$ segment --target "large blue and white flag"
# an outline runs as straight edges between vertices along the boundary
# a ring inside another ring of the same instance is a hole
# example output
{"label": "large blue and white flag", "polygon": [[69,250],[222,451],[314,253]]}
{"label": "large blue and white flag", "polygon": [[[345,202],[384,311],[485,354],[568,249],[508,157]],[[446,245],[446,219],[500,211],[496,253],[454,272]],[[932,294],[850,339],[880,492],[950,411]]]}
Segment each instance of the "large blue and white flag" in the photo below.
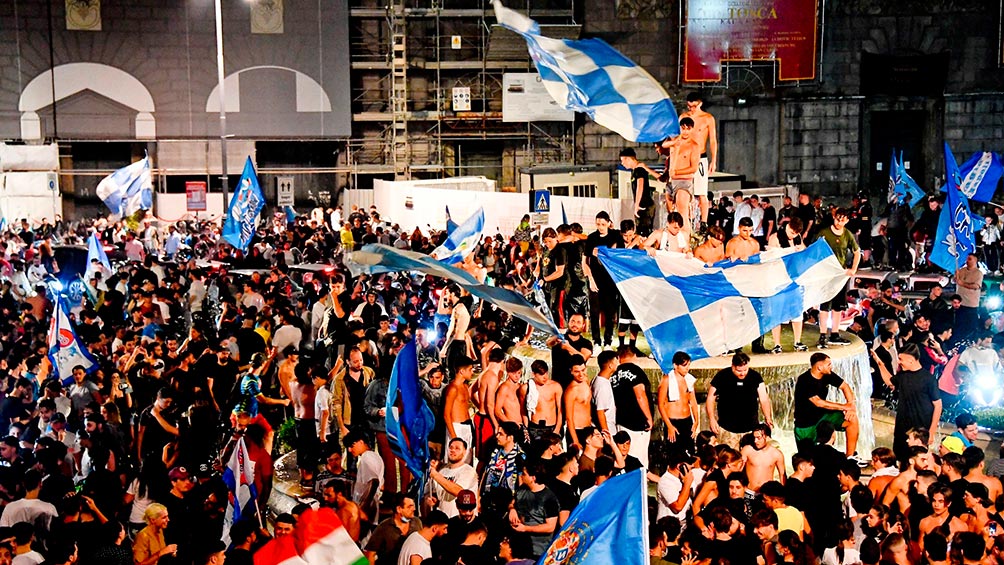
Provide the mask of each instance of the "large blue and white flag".
{"label": "large blue and white flag", "polygon": [[385,423],[387,438],[393,453],[402,460],[418,481],[418,492],[423,492],[430,455],[428,443],[435,424],[435,416],[423,397],[419,382],[417,352],[415,343],[413,339],[403,346],[398,353],[391,374],[385,405]]}
{"label": "large blue and white flag", "polygon": [[649,562],[647,499],[644,470],[637,469],[608,479],[578,503],[548,548],[538,560],[537,565],[606,565],[614,563],[645,564]]}
{"label": "large blue and white flag", "polygon": [[255,483],[254,471],[256,463],[249,455],[244,438],[240,437],[236,442],[226,467],[223,471],[222,479],[227,488],[228,502],[224,517],[222,539],[229,547],[230,541],[230,531],[233,525],[242,519],[255,514],[257,510],[256,500],[258,495]]}
{"label": "large blue and white flag", "polygon": [[105,277],[111,274],[112,270],[110,262],[102,244],[95,231],[88,240],[88,251],[87,260],[88,268],[90,268],[93,261],[97,260],[103,268],[107,270]]}
{"label": "large blue and white flag", "polygon": [[54,309],[47,338],[48,354],[55,376],[65,385],[72,383],[72,375],[74,367],[81,366],[88,374],[98,368],[97,362],[77,335],[69,318],[62,300],[58,296],[55,300]]}
{"label": "large blue and white flag", "polygon": [[929,260],[952,274],[964,264],[967,256],[975,251],[975,228],[966,196],[958,189],[963,178],[947,141],[944,146],[946,171],[946,186],[947,198],[941,212],[937,231]]}
{"label": "large blue and white flag", "polygon": [[453,232],[449,234],[445,242],[432,251],[431,256],[440,261],[447,264],[454,264],[461,263],[472,252],[483,236],[485,217],[483,207],[476,212],[461,224],[455,228]]}
{"label": "large blue and white flag", "polygon": [[895,202],[899,204],[903,203],[908,194],[910,197],[910,206],[912,207],[920,205],[926,194],[906,171],[904,164],[902,151],[900,154],[899,159],[897,159],[895,150],[893,148],[889,170],[889,195],[888,202]]}
{"label": "large blue and white flag", "polygon": [[[991,202],[999,182],[1004,173],[1004,164],[999,154],[987,151],[974,153],[968,160],[959,167],[959,176],[958,189],[969,200],[980,202]],[[941,187],[941,192],[947,192],[947,184]],[[951,156],[954,162],[954,155]]]}
{"label": "large blue and white flag", "polygon": [[848,278],[845,268],[839,264],[826,242],[819,240],[804,250],[771,249],[742,262],[723,261],[707,267],[699,260],[679,253],[659,252],[654,257],[641,250],[599,248],[599,259],[610,274],[641,327],[660,367],[667,373],[672,370],[672,355],[682,350],[695,359],[716,356],[745,345],[779,325],[799,317],[809,308],[831,299],[845,288]]}
{"label": "large blue and white flag", "polygon": [[521,35],[526,41],[530,55],[539,73],[544,86],[554,100],[565,108],[586,114],[599,124],[634,142],[658,142],[680,133],[678,114],[665,89],[645,70],[600,39],[556,39],[543,36],[537,22],[502,5],[499,0],[494,0],[494,8],[499,24]]}
{"label": "large blue and white flag", "polygon": [[222,232],[222,238],[234,247],[242,251],[246,251],[255,232],[258,215],[264,206],[265,200],[264,195],[260,186],[250,155],[246,161],[244,169],[226,215]]}
{"label": "large blue and white flag", "polygon": [[96,194],[106,205],[112,213],[123,217],[131,215],[142,209],[150,209],[152,205],[152,181],[149,157],[145,158],[115,171],[100,181],[96,188]]}
{"label": "large blue and white flag", "polygon": [[458,226],[455,221],[453,221],[448,205],[445,206],[446,224],[446,229],[448,237],[456,230]]}
{"label": "large blue and white flag", "polygon": [[416,271],[453,281],[472,294],[497,306],[505,311],[522,319],[537,329],[555,335],[560,335],[551,318],[542,314],[520,294],[503,288],[490,286],[482,283],[468,273],[456,267],[445,264],[427,255],[380,244],[367,244],[359,251],[351,253],[346,262],[354,277],[360,274],[375,274],[405,271]]}

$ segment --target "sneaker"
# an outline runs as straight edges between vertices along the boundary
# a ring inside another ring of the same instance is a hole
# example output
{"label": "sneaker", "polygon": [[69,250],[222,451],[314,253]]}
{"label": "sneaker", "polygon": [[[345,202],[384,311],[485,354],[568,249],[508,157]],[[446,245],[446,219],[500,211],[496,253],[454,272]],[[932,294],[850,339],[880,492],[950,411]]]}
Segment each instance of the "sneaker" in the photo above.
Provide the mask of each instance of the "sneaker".
{"label": "sneaker", "polygon": [[796,342],[793,347],[795,352],[804,352],[808,350],[808,348],[805,344],[801,342]]}
{"label": "sneaker", "polygon": [[771,354],[779,354],[783,353],[782,346],[778,344],[773,347],[770,351]]}
{"label": "sneaker", "polygon": [[751,347],[751,353],[756,354],[766,354],[770,352],[770,351],[763,347]]}
{"label": "sneaker", "polygon": [[838,334],[831,334],[828,340],[829,343],[835,345],[849,345],[851,342]]}
{"label": "sneaker", "polygon": [[870,461],[865,460],[859,456],[857,452],[853,452],[855,453],[847,459],[854,461],[860,468],[865,468],[870,465]]}
{"label": "sneaker", "polygon": [[820,349],[825,349],[829,347],[828,343],[827,342],[827,338],[825,335],[821,335],[818,342],[817,347]]}

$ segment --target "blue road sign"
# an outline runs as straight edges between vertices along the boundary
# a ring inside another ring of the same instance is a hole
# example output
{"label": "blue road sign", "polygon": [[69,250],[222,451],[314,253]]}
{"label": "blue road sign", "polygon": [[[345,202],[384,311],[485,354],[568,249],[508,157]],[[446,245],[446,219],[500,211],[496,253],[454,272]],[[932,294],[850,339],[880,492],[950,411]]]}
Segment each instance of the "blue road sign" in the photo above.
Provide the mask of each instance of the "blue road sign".
{"label": "blue road sign", "polygon": [[545,189],[546,190],[534,190],[533,200],[534,212],[537,213],[550,213],[550,191]]}

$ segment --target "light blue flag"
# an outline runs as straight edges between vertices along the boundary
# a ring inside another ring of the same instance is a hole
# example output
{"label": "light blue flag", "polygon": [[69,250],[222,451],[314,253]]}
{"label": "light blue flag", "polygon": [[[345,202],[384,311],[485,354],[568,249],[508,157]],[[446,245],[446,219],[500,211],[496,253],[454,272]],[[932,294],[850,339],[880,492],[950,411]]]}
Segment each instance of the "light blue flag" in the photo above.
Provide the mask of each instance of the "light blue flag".
{"label": "light blue flag", "polygon": [[286,204],[285,209],[285,213],[287,224],[295,223],[296,219],[296,215],[295,211],[292,206]]}
{"label": "light blue flag", "polygon": [[566,225],[570,225],[565,209],[564,203],[562,201],[561,205],[562,219],[562,223]]}
{"label": "light blue flag", "polygon": [[145,158],[115,171],[100,181],[96,188],[96,194],[106,205],[112,213],[121,216],[129,216],[142,209],[150,209],[152,205],[152,181],[149,157]]}
{"label": "light blue flag", "polygon": [[537,329],[555,335],[560,335],[551,318],[543,315],[520,294],[503,288],[490,286],[480,282],[468,273],[456,267],[445,264],[427,255],[380,244],[367,244],[360,251],[352,252],[346,262],[353,275],[408,271],[416,271],[455,282],[472,294],[497,306],[505,311],[522,319]]}
{"label": "light blue flag", "polygon": [[574,564],[578,565],[645,564],[649,562],[647,503],[645,475],[641,468],[619,475],[605,481],[576,505],[549,547],[539,559],[536,565]]}
{"label": "light blue flag", "polygon": [[72,383],[72,373],[75,366],[82,366],[88,374],[98,368],[97,362],[77,335],[69,318],[66,313],[66,308],[61,298],[55,297],[55,304],[47,340],[48,350],[48,356],[52,364],[55,375],[65,385]]}
{"label": "light blue flag", "polygon": [[265,200],[250,155],[246,161],[243,172],[229,207],[222,230],[222,238],[234,247],[245,253],[252,238],[255,234],[258,215],[264,206]]}
{"label": "light blue flag", "polygon": [[391,374],[385,406],[385,421],[387,438],[393,453],[402,460],[418,481],[418,493],[423,492],[430,457],[429,446],[430,436],[435,425],[435,416],[423,397],[419,384],[417,350],[413,339],[403,346],[398,353]]}
{"label": "light blue flag", "polygon": [[98,260],[102,266],[106,268],[110,274],[112,270],[109,260],[101,242],[98,238],[96,233],[92,233],[92,234],[88,241],[88,248],[87,263],[89,266],[94,259]]}
{"label": "light blue flag", "polygon": [[522,36],[526,41],[530,55],[539,73],[543,84],[553,99],[564,108],[584,113],[601,125],[634,142],[658,142],[680,133],[678,114],[665,89],[645,70],[600,39],[555,39],[543,36],[537,22],[502,5],[499,0],[494,0],[494,7],[498,23]]}
{"label": "light blue flag", "polygon": [[446,241],[431,253],[432,257],[446,264],[454,264],[461,263],[471,253],[482,238],[483,234],[485,217],[483,208],[479,208],[475,213],[456,228],[453,232],[449,234]]}
{"label": "light blue flag", "polygon": [[553,312],[551,311],[545,294],[539,280],[534,280],[532,291],[533,293],[533,298],[537,303],[537,308],[541,313],[544,316],[549,320],[554,320]]}
{"label": "light blue flag", "polygon": [[927,194],[917,184],[907,172],[904,166],[903,155],[902,151],[897,160],[895,147],[892,152],[889,170],[889,202],[903,203],[907,194],[910,194],[910,207],[919,206]]}
{"label": "light blue flag", "polygon": [[[985,151],[975,153],[958,169],[961,180],[958,185],[960,192],[969,200],[980,202],[990,202],[995,194],[999,182],[1004,173],[1004,165],[999,154]],[[947,192],[947,184],[941,187],[941,192]]]}
{"label": "light blue flag", "polygon": [[723,261],[707,267],[700,260],[677,253],[659,252],[653,257],[642,250],[599,248],[598,257],[611,276],[642,329],[660,367],[668,374],[672,369],[672,355],[682,350],[695,359],[712,357],[743,346],[781,324],[798,317],[809,308],[831,299],[845,288],[848,278],[845,267],[839,264],[826,242],[818,240],[804,250],[770,249],[743,262]]}
{"label": "light blue flag", "polygon": [[944,145],[946,172],[947,198],[941,212],[937,232],[929,260],[952,274],[964,264],[967,256],[975,251],[975,231],[971,214],[967,199],[959,189],[959,184],[963,178],[947,141]]}
{"label": "light blue flag", "polygon": [[456,230],[458,226],[452,219],[448,206],[445,206],[446,220],[446,229],[448,237]]}
{"label": "light blue flag", "polygon": [[4,232],[6,231],[8,227],[8,223],[6,217],[2,217],[1,219],[0,217],[0,232]]}

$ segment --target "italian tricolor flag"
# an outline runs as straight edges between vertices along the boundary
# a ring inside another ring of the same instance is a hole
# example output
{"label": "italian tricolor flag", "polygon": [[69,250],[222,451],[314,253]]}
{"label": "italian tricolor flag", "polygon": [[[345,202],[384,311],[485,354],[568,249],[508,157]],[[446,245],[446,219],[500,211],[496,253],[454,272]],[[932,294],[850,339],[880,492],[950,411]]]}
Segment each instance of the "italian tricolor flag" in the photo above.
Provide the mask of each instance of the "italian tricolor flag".
{"label": "italian tricolor flag", "polygon": [[317,510],[310,509],[303,513],[297,523],[294,534],[273,539],[256,552],[254,556],[254,565],[368,565],[368,561],[359,548],[352,540],[335,512],[328,507]]}

